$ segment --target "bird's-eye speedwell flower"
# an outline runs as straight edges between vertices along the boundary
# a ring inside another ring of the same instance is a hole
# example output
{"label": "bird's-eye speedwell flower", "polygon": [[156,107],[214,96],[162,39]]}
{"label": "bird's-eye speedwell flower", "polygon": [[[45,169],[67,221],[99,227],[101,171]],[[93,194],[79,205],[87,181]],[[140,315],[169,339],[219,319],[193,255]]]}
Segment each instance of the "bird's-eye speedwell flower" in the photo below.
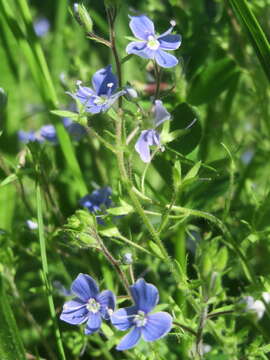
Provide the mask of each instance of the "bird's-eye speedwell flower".
{"label": "bird's-eye speedwell flower", "polygon": [[112,66],[108,64],[108,66],[99,70],[93,75],[92,79],[92,83],[93,89],[88,87],[82,86],[80,80],[77,84],[78,88],[75,94],[69,93],[73,98],[78,100],[85,106],[85,111],[94,114],[104,112],[110,108],[113,104],[121,95],[125,94],[125,91],[123,90],[115,92],[118,86],[118,81],[116,77],[112,72]]}
{"label": "bird's-eye speedwell flower", "polygon": [[[150,146],[159,146],[162,150],[159,133],[154,129],[149,129],[142,131],[140,136],[135,145],[135,149],[140,156],[142,161],[148,163],[151,161]],[[162,124],[165,120],[170,120],[171,116],[169,112],[164,107],[161,100],[156,100],[154,108],[154,126],[155,128]]]}
{"label": "bird's-eye speedwell flower", "polygon": [[77,296],[73,300],[69,301],[64,304],[60,319],[72,325],[78,325],[87,322],[85,329],[85,334],[89,335],[99,330],[101,326],[102,317],[103,319],[108,320],[115,307],[115,295],[109,290],[105,290],[99,293],[99,287],[93,278],[85,274],[79,274],[72,284],[71,289],[72,293]]}
{"label": "bird's-eye speedwell flower", "polygon": [[146,283],[144,279],[138,279],[134,285],[130,286],[130,290],[134,303],[131,307],[119,309],[111,315],[111,322],[119,330],[123,331],[131,329],[129,333],[121,340],[116,349],[119,350],[127,350],[135,346],[142,336],[145,341],[152,342],[166,335],[170,330],[172,326],[172,316],[166,312],[158,312],[150,315],[150,313],[158,303],[159,295],[157,288],[153,284]]}
{"label": "bird's-eye speedwell flower", "polygon": [[95,212],[102,211],[102,207],[108,208],[111,206],[112,202],[111,198],[112,191],[110,187],[104,187],[93,191],[92,193],[85,196],[79,201],[80,205],[84,206],[85,207],[91,212]]}
{"label": "bird's-eye speedwell flower", "polygon": [[144,15],[139,16],[130,16],[131,21],[129,25],[133,33],[138,40],[139,41],[134,41],[128,44],[126,51],[129,54],[134,54],[147,59],[151,59],[156,61],[161,67],[168,68],[172,67],[177,65],[178,61],[176,57],[166,52],[166,51],[175,50],[179,48],[181,44],[181,35],[171,34],[171,33],[175,25],[175,21],[171,21],[171,27],[167,31],[160,35],[156,35],[154,25],[152,21],[148,17]]}
{"label": "bird's-eye speedwell flower", "polygon": [[[111,197],[112,193],[112,189],[109,187],[104,187],[93,191],[92,193],[85,196],[79,200],[79,204],[86,208],[92,213],[101,212],[107,209],[107,208],[111,207],[112,203]],[[104,224],[104,223],[100,215],[97,215],[96,217],[99,224]]]}

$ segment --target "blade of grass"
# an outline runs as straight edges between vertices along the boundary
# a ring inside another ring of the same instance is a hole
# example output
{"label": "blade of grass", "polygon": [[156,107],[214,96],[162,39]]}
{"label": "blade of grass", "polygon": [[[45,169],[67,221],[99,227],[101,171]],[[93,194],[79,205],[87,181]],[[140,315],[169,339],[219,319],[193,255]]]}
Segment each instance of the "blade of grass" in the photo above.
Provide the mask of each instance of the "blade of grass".
{"label": "blade of grass", "polygon": [[52,287],[49,278],[49,272],[46,248],[43,219],[42,210],[42,201],[41,192],[39,184],[37,184],[36,191],[37,214],[38,224],[38,231],[40,247],[41,256],[43,273],[43,279],[46,290],[48,301],[51,318],[53,322],[55,335],[60,359],[64,360],[66,359],[61,337],[60,331],[57,323],[56,314],[54,303],[52,295]]}
{"label": "blade of grass", "polygon": [[[58,103],[56,92],[48,67],[43,51],[37,38],[33,30],[31,14],[27,2],[24,0],[19,0],[16,4],[24,22],[26,28],[26,32],[20,27],[15,15],[12,10],[9,3],[3,0],[0,0],[0,10],[5,18],[14,36],[17,40],[21,48],[29,66],[30,70],[37,85],[41,95],[49,110],[56,107]],[[62,151],[71,173],[76,183],[75,188],[81,196],[85,195],[87,192],[87,188],[84,182],[81,170],[76,157],[72,143],[60,119],[55,116],[52,116],[52,121],[55,126]]]}
{"label": "blade of grass", "polygon": [[251,42],[256,54],[267,77],[270,82],[270,45],[268,40],[264,32],[246,0],[229,0],[232,9],[237,18],[241,20],[243,26],[247,32]]}
{"label": "blade of grass", "polygon": [[0,324],[1,322],[0,331],[0,358],[6,360],[15,360],[13,359],[22,360],[26,359],[24,348],[16,322],[6,294],[3,281],[2,276],[0,276]]}

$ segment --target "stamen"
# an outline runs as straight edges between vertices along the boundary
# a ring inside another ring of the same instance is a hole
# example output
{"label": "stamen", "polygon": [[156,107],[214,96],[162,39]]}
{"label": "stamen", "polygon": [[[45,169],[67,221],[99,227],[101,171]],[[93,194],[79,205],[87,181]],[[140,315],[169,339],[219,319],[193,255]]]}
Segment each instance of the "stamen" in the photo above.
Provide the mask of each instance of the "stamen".
{"label": "stamen", "polygon": [[79,86],[83,83],[82,82],[81,80],[77,80],[76,83],[77,86]]}
{"label": "stamen", "polygon": [[112,83],[108,83],[107,86],[108,88],[112,88],[114,84],[111,82]]}
{"label": "stamen", "polygon": [[87,306],[86,306],[89,311],[93,313],[97,313],[100,309],[100,305],[94,298],[90,298],[88,301],[88,302]]}
{"label": "stamen", "polygon": [[176,21],[175,20],[171,20],[170,23],[172,27],[175,27],[176,25]]}

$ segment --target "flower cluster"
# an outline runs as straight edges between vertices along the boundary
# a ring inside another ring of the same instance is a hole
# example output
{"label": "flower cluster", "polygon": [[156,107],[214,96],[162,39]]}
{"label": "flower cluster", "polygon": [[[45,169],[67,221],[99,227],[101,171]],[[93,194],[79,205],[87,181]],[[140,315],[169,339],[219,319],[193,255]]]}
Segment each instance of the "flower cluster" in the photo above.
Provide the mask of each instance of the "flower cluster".
{"label": "flower cluster", "polygon": [[[18,133],[18,137],[21,142],[25,143],[34,142],[43,143],[47,141],[53,144],[57,144],[58,142],[57,134],[54,125],[50,124],[43,125],[38,131],[26,131],[20,130]],[[87,133],[83,126],[73,121],[69,118],[63,118],[63,124],[73,140],[78,141]]]}
{"label": "flower cluster", "polygon": [[64,304],[60,319],[72,325],[78,325],[86,323],[85,334],[89,335],[100,330],[102,319],[109,320],[118,330],[123,331],[130,330],[123,338],[116,348],[120,351],[131,349],[138,343],[141,337],[147,342],[151,342],[159,339],[163,337],[171,330],[172,324],[172,316],[166,312],[157,312],[153,314],[151,312],[157,304],[159,300],[159,294],[157,289],[153,284],[146,283],[144,279],[138,279],[135,284],[130,286],[130,292],[134,303],[132,306],[115,311],[116,297],[110,290],[99,291],[99,287],[94,279],[88,275],[84,274],[79,274],[72,284],[71,291],[76,297]]}

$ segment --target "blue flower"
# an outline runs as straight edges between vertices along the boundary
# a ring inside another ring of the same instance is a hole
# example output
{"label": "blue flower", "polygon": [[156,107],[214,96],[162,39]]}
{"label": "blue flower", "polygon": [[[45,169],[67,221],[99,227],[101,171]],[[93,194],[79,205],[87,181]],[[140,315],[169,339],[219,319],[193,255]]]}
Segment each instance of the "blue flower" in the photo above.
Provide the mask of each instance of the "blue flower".
{"label": "blue flower", "polygon": [[49,125],[45,125],[40,128],[40,136],[44,139],[55,144],[58,142],[56,130],[54,126],[55,125],[47,124]]}
{"label": "blue flower", "polygon": [[101,326],[102,317],[103,319],[108,320],[115,307],[115,295],[109,290],[105,290],[99,293],[99,288],[95,280],[87,274],[79,274],[72,284],[71,289],[72,293],[77,296],[73,300],[69,301],[64,304],[60,319],[72,325],[78,325],[87,322],[85,329],[85,334],[89,335],[99,330]]}
{"label": "blue flower", "polygon": [[156,35],[154,25],[152,21],[148,17],[144,15],[138,16],[130,16],[131,20],[129,25],[135,37],[138,38],[138,41],[134,41],[128,44],[126,51],[129,54],[134,54],[147,59],[151,59],[156,61],[161,67],[168,68],[172,67],[177,65],[178,61],[176,57],[172,55],[167,53],[166,51],[175,50],[180,47],[181,43],[181,36],[179,35],[171,34],[172,31],[175,25],[175,21],[171,21],[171,27],[167,31],[160,35]]}
{"label": "blue flower", "polygon": [[33,131],[29,131],[29,132],[21,130],[19,131],[18,132],[18,137],[19,141],[20,141],[27,144],[27,143],[37,141],[39,141],[36,136],[35,132]]}
{"label": "blue flower", "polygon": [[38,37],[42,37],[46,35],[48,32],[50,28],[50,23],[47,18],[42,17],[42,18],[37,19],[34,23],[34,30],[36,34]]}
{"label": "blue flower", "polygon": [[85,207],[91,212],[103,211],[102,210],[102,206],[106,207],[104,208],[108,208],[111,206],[112,202],[110,197],[112,193],[112,191],[110,187],[104,187],[97,190],[94,190],[92,193],[85,196],[79,201],[80,205],[84,206]]}
{"label": "blue flower", "polygon": [[69,93],[73,98],[78,100],[85,106],[85,111],[94,114],[104,112],[110,108],[113,104],[121,95],[125,94],[125,91],[123,90],[115,92],[118,86],[118,81],[116,77],[112,72],[112,66],[108,65],[107,67],[99,70],[93,75],[92,79],[92,83],[93,89],[88,87],[81,86],[81,82],[78,82],[78,89],[75,94]]}
{"label": "blue flower", "polygon": [[[97,190],[94,190],[92,193],[85,196],[79,200],[79,204],[88,209],[91,213],[101,212],[105,209],[111,207],[112,203],[111,197],[112,191],[113,190],[109,187],[104,187]],[[104,223],[100,215],[96,216],[98,223],[104,225]]]}
{"label": "blue flower", "polygon": [[[135,145],[135,149],[140,156],[143,162],[148,163],[151,161],[150,146],[158,146],[162,151],[163,149],[161,145],[159,133],[154,129],[149,129],[142,131],[140,136]],[[154,124],[155,128],[162,124],[165,120],[170,120],[171,116],[169,112],[165,108],[161,100],[156,100],[154,108]]]}
{"label": "blue flower", "polygon": [[172,316],[166,312],[158,312],[153,314],[149,314],[157,304],[159,300],[159,294],[157,289],[153,284],[146,283],[144,279],[138,279],[134,285],[130,286],[131,293],[134,303],[134,305],[130,307],[119,309],[111,315],[111,322],[119,330],[123,331],[131,329],[127,335],[126,334],[116,348],[118,350],[127,350],[135,346],[143,335],[144,340],[150,342],[157,340],[166,335],[170,330],[172,326]]}

